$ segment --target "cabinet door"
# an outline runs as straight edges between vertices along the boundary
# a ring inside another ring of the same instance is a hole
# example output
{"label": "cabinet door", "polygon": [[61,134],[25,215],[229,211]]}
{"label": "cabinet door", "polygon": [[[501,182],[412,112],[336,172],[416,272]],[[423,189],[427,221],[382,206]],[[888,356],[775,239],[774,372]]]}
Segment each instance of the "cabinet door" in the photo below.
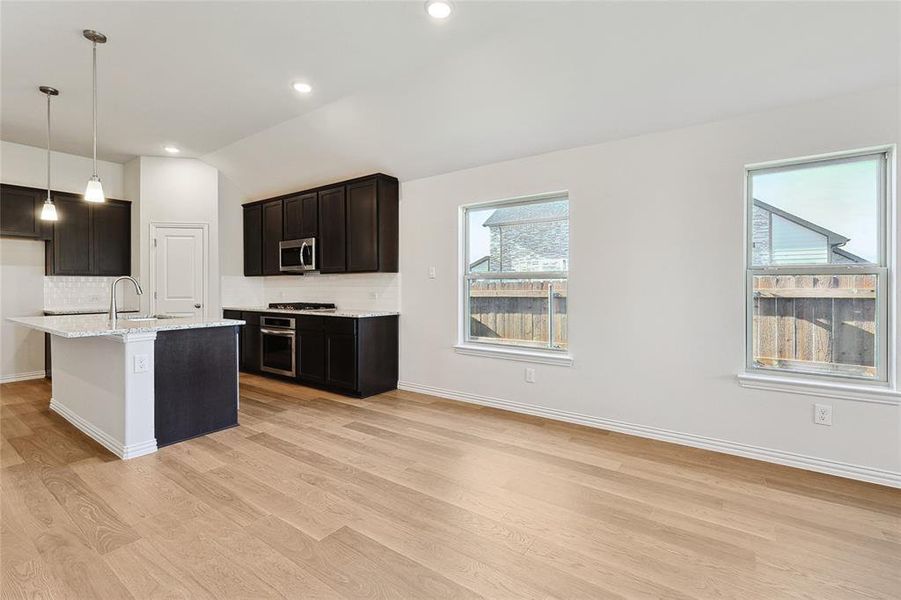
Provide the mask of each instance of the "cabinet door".
{"label": "cabinet door", "polygon": [[346,261],[346,251],[345,196],[344,187],[343,186],[319,192],[319,236],[320,258],[320,271],[324,273],[345,272],[347,268]]}
{"label": "cabinet door", "polygon": [[300,238],[303,229],[302,218],[302,202],[300,196],[295,196],[283,199],[283,220],[284,232],[283,236],[285,240],[291,240]]}
{"label": "cabinet door", "polygon": [[40,219],[40,210],[46,195],[41,190],[25,189],[8,186],[3,186],[0,190],[0,235],[35,238],[44,237],[44,227]]}
{"label": "cabinet door", "polygon": [[131,229],[130,215],[131,209],[130,204],[108,202],[91,207],[92,217],[92,244],[93,258],[92,271],[97,275],[113,276],[118,275],[128,275],[131,271],[130,259],[131,255],[130,251]]}
{"label": "cabinet door", "polygon": [[325,381],[325,357],[324,334],[320,331],[297,331],[297,378],[302,381],[319,382]]}
{"label": "cabinet door", "polygon": [[260,205],[245,207],[243,211],[243,232],[244,276],[257,276],[262,275],[262,209]]}
{"label": "cabinet door", "polygon": [[313,192],[284,199],[284,240],[291,240],[317,236],[318,228],[318,203],[317,194]]}
{"label": "cabinet door", "polygon": [[260,358],[260,326],[247,324],[243,327],[242,350],[242,359],[241,368],[246,371],[253,372],[259,372],[261,363]]}
{"label": "cabinet door", "polygon": [[357,386],[357,367],[356,336],[349,334],[326,333],[326,382],[330,385],[355,390]]}
{"label": "cabinet door", "polygon": [[275,275],[280,274],[279,259],[279,244],[283,238],[283,207],[281,199],[263,204],[262,209],[263,226],[262,233],[262,262],[264,275]]}
{"label": "cabinet door", "polygon": [[319,228],[318,217],[318,209],[319,205],[318,196],[316,193],[302,195],[302,217],[303,229],[300,237],[318,237]]}
{"label": "cabinet door", "polygon": [[91,252],[91,205],[78,198],[55,196],[54,201],[57,206],[58,220],[54,225],[52,275],[92,275]]}
{"label": "cabinet door", "polygon": [[376,179],[347,185],[347,213],[346,218],[347,240],[347,271],[377,271],[379,266],[378,258],[378,208]]}

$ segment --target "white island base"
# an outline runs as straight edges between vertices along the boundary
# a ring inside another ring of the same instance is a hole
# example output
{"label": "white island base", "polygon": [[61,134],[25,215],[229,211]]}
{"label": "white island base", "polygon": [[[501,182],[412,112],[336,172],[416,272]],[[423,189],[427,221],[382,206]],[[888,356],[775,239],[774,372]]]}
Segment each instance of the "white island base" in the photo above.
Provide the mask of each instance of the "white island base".
{"label": "white island base", "polygon": [[121,459],[128,459],[155,452],[157,448],[155,433],[154,350],[155,332],[112,336],[69,338],[51,336],[52,370],[52,394],[50,408]]}

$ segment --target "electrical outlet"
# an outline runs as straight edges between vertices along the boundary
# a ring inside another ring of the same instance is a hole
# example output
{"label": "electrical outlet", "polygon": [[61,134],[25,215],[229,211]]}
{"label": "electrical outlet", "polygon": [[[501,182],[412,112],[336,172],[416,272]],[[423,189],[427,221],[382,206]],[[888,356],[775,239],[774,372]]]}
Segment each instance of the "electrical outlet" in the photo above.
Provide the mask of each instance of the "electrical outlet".
{"label": "electrical outlet", "polygon": [[525,370],[525,381],[528,383],[535,383],[535,369],[527,367]]}
{"label": "electrical outlet", "polygon": [[814,404],[814,423],[819,425],[832,426],[832,406],[823,404]]}
{"label": "electrical outlet", "polygon": [[149,356],[146,354],[139,354],[134,356],[134,373],[141,373],[149,371]]}

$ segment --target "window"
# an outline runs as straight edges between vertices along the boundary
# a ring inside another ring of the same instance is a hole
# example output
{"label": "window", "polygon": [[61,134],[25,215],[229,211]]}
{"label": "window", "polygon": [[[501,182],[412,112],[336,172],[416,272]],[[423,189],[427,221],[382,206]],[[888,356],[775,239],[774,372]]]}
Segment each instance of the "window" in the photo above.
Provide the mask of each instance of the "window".
{"label": "window", "polygon": [[748,370],[765,370],[783,373],[830,376],[886,382],[887,349],[886,260],[887,169],[888,151],[855,154],[748,169],[747,292]]}
{"label": "window", "polygon": [[566,350],[568,346],[567,323],[567,287],[569,252],[569,203],[565,193],[545,196],[464,207],[463,222],[464,232],[463,333],[464,343],[514,347],[557,352]]}

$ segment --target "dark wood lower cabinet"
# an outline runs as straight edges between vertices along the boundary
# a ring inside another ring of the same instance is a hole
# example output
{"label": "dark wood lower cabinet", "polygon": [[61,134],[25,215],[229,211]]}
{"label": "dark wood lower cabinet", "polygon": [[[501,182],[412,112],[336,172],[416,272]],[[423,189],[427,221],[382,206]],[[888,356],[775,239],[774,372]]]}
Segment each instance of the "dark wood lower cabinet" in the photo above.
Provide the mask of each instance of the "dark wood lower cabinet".
{"label": "dark wood lower cabinet", "polygon": [[155,434],[158,446],[163,446],[238,425],[237,327],[216,327],[157,332],[154,351]]}
{"label": "dark wood lower cabinet", "polygon": [[242,356],[241,369],[250,372],[260,372],[261,363],[260,360],[260,329],[259,325],[248,324],[244,328],[242,340]]}
{"label": "dark wood lower cabinet", "polygon": [[304,382],[313,383],[324,383],[326,379],[325,375],[326,365],[325,355],[323,351],[325,337],[323,331],[305,330],[297,330],[296,335],[297,361],[297,379]]}
{"label": "dark wood lower cabinet", "polygon": [[357,340],[355,335],[328,333],[325,338],[326,374],[326,383],[330,386],[352,390],[357,389]]}
{"label": "dark wood lower cabinet", "polygon": [[[364,397],[396,389],[398,374],[398,317],[395,315],[361,318],[329,317],[296,314],[291,316],[295,321],[296,382],[358,397]],[[243,326],[242,343],[241,370],[286,379],[282,376],[262,372],[260,368],[260,316],[289,316],[284,314],[226,310],[224,314],[225,318],[244,319],[247,324]]]}

